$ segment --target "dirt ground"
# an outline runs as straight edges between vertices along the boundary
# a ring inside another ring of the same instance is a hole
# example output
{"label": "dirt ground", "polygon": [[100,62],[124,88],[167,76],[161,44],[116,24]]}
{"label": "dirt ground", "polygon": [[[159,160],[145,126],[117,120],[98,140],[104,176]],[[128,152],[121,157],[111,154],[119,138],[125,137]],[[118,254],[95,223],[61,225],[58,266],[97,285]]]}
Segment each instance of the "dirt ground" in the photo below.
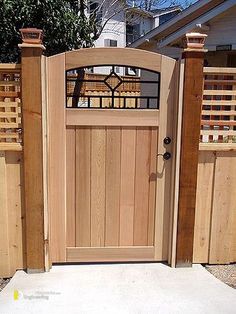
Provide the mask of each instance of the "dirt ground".
{"label": "dirt ground", "polygon": [[226,284],[235,289],[236,289],[236,264],[232,264],[228,265],[206,265],[206,269],[217,278]]}

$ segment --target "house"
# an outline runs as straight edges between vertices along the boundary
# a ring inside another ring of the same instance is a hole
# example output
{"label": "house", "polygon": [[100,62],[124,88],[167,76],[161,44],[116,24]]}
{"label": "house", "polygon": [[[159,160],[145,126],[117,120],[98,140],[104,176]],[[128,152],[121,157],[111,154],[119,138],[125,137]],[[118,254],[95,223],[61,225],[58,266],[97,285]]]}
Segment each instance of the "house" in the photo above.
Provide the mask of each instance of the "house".
{"label": "house", "polygon": [[139,38],[143,36],[151,30],[163,24],[181,12],[182,8],[179,6],[173,6],[161,9],[157,9],[149,11],[144,10],[136,7],[130,7],[126,12],[126,44],[128,45],[130,44]]}
{"label": "house", "polygon": [[167,22],[153,29],[143,36],[138,39],[129,46],[130,47],[138,48],[157,52],[178,59],[183,51],[185,34],[189,32],[200,32],[208,35],[205,46],[207,50],[205,63],[209,66],[225,66],[236,67],[236,39],[235,35],[236,31],[236,0],[199,0],[188,8],[177,15]]}
{"label": "house", "polygon": [[90,2],[90,12],[97,11],[99,21],[103,28],[100,36],[95,42],[95,47],[102,47],[106,46],[113,47],[124,47],[147,33],[154,28],[164,23],[181,12],[181,6],[173,6],[168,8],[152,10],[153,11],[146,11],[136,6],[130,7],[125,6],[123,1],[106,1],[98,0]]}
{"label": "house", "polygon": [[[96,1],[91,1],[89,11],[91,13],[96,12],[98,23],[102,28],[101,34],[94,44],[95,47],[126,47],[126,46],[147,33],[152,29],[159,25],[164,23],[174,16],[181,12],[181,6],[173,6],[168,8],[152,10],[153,11],[147,11],[135,6],[131,7],[127,7],[122,0],[118,1],[98,0]],[[125,69],[120,67],[116,67],[114,72],[124,75],[136,75],[135,70],[131,69]],[[106,67],[100,67],[95,69],[93,68],[89,69],[90,72],[104,74],[110,73],[110,68]]]}

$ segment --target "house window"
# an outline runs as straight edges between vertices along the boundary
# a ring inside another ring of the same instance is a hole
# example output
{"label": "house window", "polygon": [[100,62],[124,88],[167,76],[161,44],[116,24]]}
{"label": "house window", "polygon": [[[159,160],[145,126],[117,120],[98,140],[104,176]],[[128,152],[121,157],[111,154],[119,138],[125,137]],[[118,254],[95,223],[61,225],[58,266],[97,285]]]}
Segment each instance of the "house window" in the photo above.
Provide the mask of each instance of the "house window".
{"label": "house window", "polygon": [[127,26],[126,24],[126,40],[127,44],[130,44],[136,40],[140,37],[140,25],[138,24],[132,25],[128,24]]}
{"label": "house window", "polygon": [[105,39],[104,42],[104,46],[107,47],[117,47],[117,40],[107,39]]}

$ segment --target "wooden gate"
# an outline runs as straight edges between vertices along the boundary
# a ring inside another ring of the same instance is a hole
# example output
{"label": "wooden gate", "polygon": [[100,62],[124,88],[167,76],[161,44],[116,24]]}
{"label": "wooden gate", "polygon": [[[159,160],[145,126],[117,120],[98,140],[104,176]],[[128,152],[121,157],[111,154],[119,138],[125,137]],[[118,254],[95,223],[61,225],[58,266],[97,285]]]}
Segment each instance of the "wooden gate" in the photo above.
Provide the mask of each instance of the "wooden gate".
{"label": "wooden gate", "polygon": [[173,148],[175,128],[174,116],[177,86],[176,64],[174,60],[158,54],[127,48],[92,48],[60,54],[47,59],[49,159],[48,164],[49,182],[48,201],[50,220],[50,252],[52,262],[129,261],[161,261],[170,259],[171,244],[172,194],[174,172],[173,161]]}

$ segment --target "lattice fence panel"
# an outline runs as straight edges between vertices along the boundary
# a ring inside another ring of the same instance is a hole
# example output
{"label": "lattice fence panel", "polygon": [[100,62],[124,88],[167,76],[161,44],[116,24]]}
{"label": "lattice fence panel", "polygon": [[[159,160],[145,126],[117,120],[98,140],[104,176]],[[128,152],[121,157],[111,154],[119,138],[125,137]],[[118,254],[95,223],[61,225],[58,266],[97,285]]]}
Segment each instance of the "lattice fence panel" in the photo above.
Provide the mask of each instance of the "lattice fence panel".
{"label": "lattice fence panel", "polygon": [[204,68],[204,90],[202,114],[201,129],[201,142],[210,143],[236,143],[236,68]]}
{"label": "lattice fence panel", "polygon": [[21,109],[20,86],[20,66],[11,64],[0,64],[0,150],[22,150],[22,120],[21,122],[22,114]]}

